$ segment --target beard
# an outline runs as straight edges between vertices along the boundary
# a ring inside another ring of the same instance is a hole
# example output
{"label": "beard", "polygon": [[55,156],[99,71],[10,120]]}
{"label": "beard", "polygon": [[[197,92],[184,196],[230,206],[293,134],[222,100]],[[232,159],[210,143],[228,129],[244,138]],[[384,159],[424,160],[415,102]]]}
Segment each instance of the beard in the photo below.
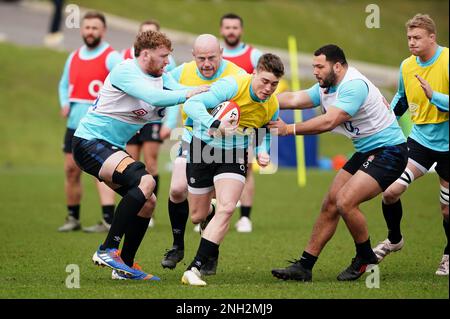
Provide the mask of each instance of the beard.
{"label": "beard", "polygon": [[153,59],[150,58],[150,60],[147,66],[147,73],[155,77],[161,77],[164,72],[164,68],[162,69],[156,66],[153,60]]}
{"label": "beard", "polygon": [[[87,36],[89,37],[83,37],[83,40],[85,44],[88,48],[93,48],[97,47],[100,43],[101,41],[101,37]],[[87,40],[91,38],[92,40],[90,42]]]}
{"label": "beard", "polygon": [[332,69],[331,72],[321,81],[324,83],[320,84],[319,82],[319,86],[322,88],[329,88],[334,85],[335,85],[336,79],[336,75],[334,71]]}
{"label": "beard", "polygon": [[224,37],[224,41],[228,46],[233,47],[237,45],[240,41],[240,37],[238,36],[234,38],[228,37]]}

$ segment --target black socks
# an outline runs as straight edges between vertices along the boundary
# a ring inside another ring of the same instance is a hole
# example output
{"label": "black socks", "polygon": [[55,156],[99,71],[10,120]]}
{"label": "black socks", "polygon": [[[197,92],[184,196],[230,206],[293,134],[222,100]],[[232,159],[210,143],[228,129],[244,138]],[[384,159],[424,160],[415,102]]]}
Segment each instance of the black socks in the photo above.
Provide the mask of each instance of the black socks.
{"label": "black socks", "polygon": [[371,247],[370,238],[366,241],[362,243],[355,243],[356,249],[356,255],[368,261],[375,260],[376,262],[377,258]]}
{"label": "black socks", "polygon": [[79,220],[80,212],[80,206],[79,204],[77,205],[68,205],[67,207],[68,215],[71,216],[76,219]]}
{"label": "black socks", "polygon": [[250,218],[251,206],[241,206],[240,209],[241,217],[245,217]]}
{"label": "black socks", "polygon": [[184,237],[186,226],[187,221],[189,217],[189,210],[188,201],[186,200],[180,203],[176,203],[172,202],[169,197],[168,204],[168,208],[169,216],[171,224],[173,237],[173,246],[177,246],[180,249],[184,249]]}
{"label": "black socks", "polygon": [[300,263],[305,269],[312,270],[312,269],[318,258],[318,257],[312,255],[305,251],[304,251],[300,259]]}
{"label": "black socks", "polygon": [[197,251],[197,254],[193,261],[186,270],[190,270],[193,266],[199,270],[201,269],[202,265],[203,265],[207,262],[208,258],[217,258],[219,254],[219,245],[208,240],[204,238],[201,238],[201,241],[199,247]]}
{"label": "black socks", "polygon": [[138,249],[143,239],[148,228],[148,225],[150,221],[150,218],[146,218],[139,216],[135,216],[133,220],[129,224],[125,233],[124,243],[122,249],[121,253],[121,257],[125,264],[132,268],[135,256]]}
{"label": "black socks", "polygon": [[147,200],[141,190],[137,187],[136,187],[129,190],[119,203],[115,212],[111,226],[111,228],[103,245],[101,249],[110,248],[118,248],[121,240],[130,223],[137,215]]}
{"label": "black socks", "polygon": [[383,213],[388,229],[388,238],[392,244],[397,244],[402,238],[400,227],[400,223],[402,218],[402,206],[400,198],[395,204],[388,205],[382,202],[382,207]]}

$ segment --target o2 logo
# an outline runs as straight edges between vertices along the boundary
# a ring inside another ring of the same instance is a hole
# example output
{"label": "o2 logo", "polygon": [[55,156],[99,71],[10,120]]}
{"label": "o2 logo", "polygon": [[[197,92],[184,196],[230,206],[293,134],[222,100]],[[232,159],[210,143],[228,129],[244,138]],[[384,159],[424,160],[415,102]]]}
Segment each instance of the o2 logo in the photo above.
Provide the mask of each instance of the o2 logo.
{"label": "o2 logo", "polygon": [[346,121],[348,122],[344,122],[344,126],[347,131],[351,133],[356,135],[360,135],[360,131],[358,127],[355,127],[353,126],[351,121]]}

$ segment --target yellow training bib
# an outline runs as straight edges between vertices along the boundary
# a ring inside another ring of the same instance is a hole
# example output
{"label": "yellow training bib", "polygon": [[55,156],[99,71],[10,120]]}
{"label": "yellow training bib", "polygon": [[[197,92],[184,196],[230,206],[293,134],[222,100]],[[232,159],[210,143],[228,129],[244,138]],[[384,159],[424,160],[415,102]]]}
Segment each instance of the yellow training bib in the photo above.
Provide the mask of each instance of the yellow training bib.
{"label": "yellow training bib", "polygon": [[245,75],[233,75],[238,85],[238,91],[232,100],[236,102],[240,107],[241,117],[240,116],[239,128],[243,130],[250,128],[260,128],[267,124],[272,118],[278,109],[278,101],[274,93],[267,100],[259,102],[253,100],[250,93],[250,89],[252,76],[250,73]]}
{"label": "yellow training bib", "polygon": [[442,52],[435,62],[431,65],[423,67],[418,64],[415,56],[411,56],[403,62],[402,71],[402,76],[412,121],[416,124],[433,124],[448,121],[449,117],[449,113],[439,111],[430,101],[427,97],[415,75],[419,75],[429,83],[433,91],[449,95],[449,80],[448,76],[449,58],[449,48],[443,48]]}

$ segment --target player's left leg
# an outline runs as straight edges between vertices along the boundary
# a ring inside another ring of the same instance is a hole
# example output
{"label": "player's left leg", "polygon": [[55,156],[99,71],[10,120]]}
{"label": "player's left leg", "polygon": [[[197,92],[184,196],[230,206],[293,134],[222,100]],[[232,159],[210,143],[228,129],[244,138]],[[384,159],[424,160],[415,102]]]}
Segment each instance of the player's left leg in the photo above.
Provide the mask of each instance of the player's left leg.
{"label": "player's left leg", "polygon": [[[198,224],[207,217],[213,193],[213,188],[205,189],[197,189],[189,187],[188,199],[189,205],[189,210],[192,222]],[[198,262],[197,258],[200,252],[200,248],[198,249],[197,255],[183,274],[181,281],[184,284],[196,286],[205,286],[206,282],[201,279],[200,268],[205,264],[206,260]],[[206,254],[209,255],[212,249],[214,252],[215,246],[213,243],[207,242],[206,248],[202,245],[203,239],[202,237],[201,242],[202,249],[200,253],[205,254],[204,250],[206,250]],[[195,264],[196,260],[198,264]]]}
{"label": "player's left leg", "polygon": [[[218,174],[215,182],[216,200],[217,205],[215,214],[204,231],[203,232],[202,237],[210,241],[220,244],[229,228],[231,218],[241,194],[244,187],[244,178],[239,179],[227,178],[219,178],[222,176]],[[235,174],[237,176],[242,177],[242,176]]]}
{"label": "player's left leg", "polygon": [[119,246],[122,238],[131,222],[138,214],[147,202],[152,200],[152,194],[154,186],[154,180],[145,170],[144,164],[134,161],[126,152],[107,142],[102,140],[88,140],[80,138],[74,138],[73,143],[73,152],[74,158],[78,166],[84,171],[98,178],[106,183],[123,197],[118,205],[109,231],[105,241],[100,246],[94,254],[92,258],[96,264],[107,266],[127,276],[138,276],[144,279],[148,277],[146,273],[145,276],[142,271],[138,271],[125,264],[119,254]]}
{"label": "player's left leg", "polygon": [[124,240],[120,256],[124,263],[131,269],[133,269],[133,273],[125,275],[125,278],[139,280],[159,280],[158,277],[145,273],[139,269],[133,268],[135,255],[146,233],[150,219],[156,204],[156,198],[153,192],[155,183],[152,177],[145,169],[143,164],[135,161],[130,157],[121,158],[110,156],[104,163],[100,171],[99,176],[111,185],[111,182],[121,186],[115,190],[123,196],[118,206],[110,229],[107,237],[100,249],[118,247],[121,237],[124,236]]}
{"label": "player's left leg", "polygon": [[372,250],[365,217],[359,208],[360,204],[380,194],[382,190],[377,181],[365,172],[358,171],[341,190],[338,194],[337,201],[337,207],[339,212],[346,224],[354,240],[356,249],[356,256],[352,261],[351,265],[338,276],[338,280],[344,281],[357,279],[365,272],[367,267],[371,264],[376,264],[378,261],[376,255]]}
{"label": "player's left leg", "polygon": [[383,192],[382,199],[382,211],[388,230],[388,234],[387,238],[378,244],[374,249],[380,263],[388,254],[398,251],[404,246],[404,240],[401,231],[401,222],[403,211],[401,200],[401,196],[414,181],[425,175],[435,161],[435,152],[427,148],[409,137],[407,140],[408,152],[408,163],[406,168],[400,177]]}
{"label": "player's left leg", "polygon": [[206,264],[213,263],[217,268],[217,262],[219,254],[219,245],[223,240],[229,228],[231,218],[243,190],[245,177],[240,180],[231,178],[222,178],[218,175],[219,179],[215,181],[216,197],[217,208],[215,214],[203,232],[199,247],[196,255],[184,274],[182,280],[183,284],[198,285],[206,285],[206,282],[200,279],[199,274],[203,274],[202,270]]}
{"label": "player's left leg", "polygon": [[404,246],[404,240],[401,231],[401,221],[403,214],[403,210],[400,197],[414,180],[418,179],[426,173],[427,169],[424,169],[421,165],[419,168],[415,161],[409,161],[405,170],[400,177],[385,190],[382,195],[382,211],[388,230],[388,234],[386,239],[382,241],[375,247],[373,249],[378,258],[378,262],[380,262],[388,255],[393,252],[399,251]]}
{"label": "player's left leg", "polygon": [[401,175],[405,168],[407,163],[407,152],[406,143],[396,146],[384,147],[372,154],[367,154],[367,159],[356,173],[342,188],[337,195],[336,206],[354,240],[356,249],[356,255],[350,266],[346,269],[338,276],[338,280],[345,281],[358,279],[365,271],[368,266],[372,264],[376,264],[378,260],[370,245],[370,239],[367,227],[366,220],[359,207],[360,204],[371,199],[381,193]]}

